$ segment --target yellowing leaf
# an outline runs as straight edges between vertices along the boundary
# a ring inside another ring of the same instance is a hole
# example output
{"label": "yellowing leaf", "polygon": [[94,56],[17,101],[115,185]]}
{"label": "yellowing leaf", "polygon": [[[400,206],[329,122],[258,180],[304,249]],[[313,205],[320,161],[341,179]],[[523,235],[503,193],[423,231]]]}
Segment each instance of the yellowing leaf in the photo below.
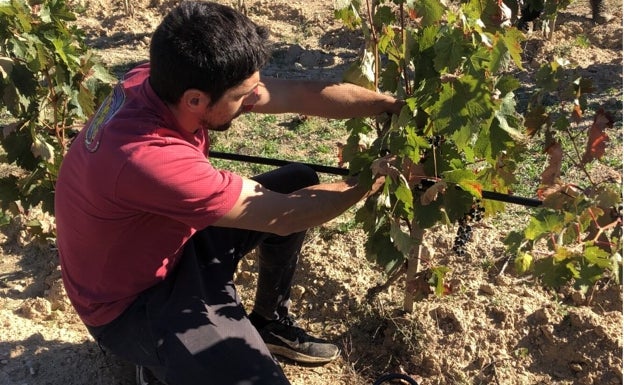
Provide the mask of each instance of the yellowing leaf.
{"label": "yellowing leaf", "polygon": [[560,262],[568,258],[569,258],[572,253],[567,248],[563,247],[557,247],[554,257],[555,261]]}
{"label": "yellowing leaf", "polygon": [[376,91],[375,78],[375,65],[374,56],[372,52],[365,50],[360,59],[352,64],[343,74],[343,81],[361,86],[370,90]]}
{"label": "yellowing leaf", "polygon": [[532,264],[533,258],[531,254],[527,253],[522,253],[516,257],[514,263],[516,271],[520,274],[523,274],[527,272],[530,268]]}

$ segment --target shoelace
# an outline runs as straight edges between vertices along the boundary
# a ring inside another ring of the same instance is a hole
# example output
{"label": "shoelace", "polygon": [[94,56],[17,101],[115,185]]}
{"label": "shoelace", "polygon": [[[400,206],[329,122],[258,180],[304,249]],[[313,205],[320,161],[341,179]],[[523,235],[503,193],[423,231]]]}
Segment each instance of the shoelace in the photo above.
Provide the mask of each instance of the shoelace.
{"label": "shoelace", "polygon": [[287,315],[282,318],[276,321],[286,326],[297,326],[297,324],[293,317],[289,315]]}

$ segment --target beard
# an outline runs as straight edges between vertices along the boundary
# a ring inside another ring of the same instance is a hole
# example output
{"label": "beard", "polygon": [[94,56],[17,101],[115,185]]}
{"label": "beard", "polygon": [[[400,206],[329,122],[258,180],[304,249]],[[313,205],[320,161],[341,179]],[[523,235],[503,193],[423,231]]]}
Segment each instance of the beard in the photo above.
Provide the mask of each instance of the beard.
{"label": "beard", "polygon": [[216,131],[220,132],[228,130],[231,126],[232,125],[232,121],[240,116],[243,112],[242,110],[237,113],[228,121],[224,123],[216,124],[207,120],[205,118],[200,120],[200,124],[203,129],[211,131]]}
{"label": "beard", "polygon": [[221,132],[226,131],[231,127],[232,123],[232,121],[231,121],[218,125],[211,124],[206,121],[201,121],[200,123],[202,127],[203,128],[210,131],[216,131]]}

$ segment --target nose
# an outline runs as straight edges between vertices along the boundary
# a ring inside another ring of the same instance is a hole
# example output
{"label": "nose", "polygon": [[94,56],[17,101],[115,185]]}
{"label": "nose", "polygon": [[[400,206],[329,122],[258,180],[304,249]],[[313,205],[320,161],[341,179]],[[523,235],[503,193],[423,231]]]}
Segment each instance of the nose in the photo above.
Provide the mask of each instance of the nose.
{"label": "nose", "polygon": [[244,100],[243,105],[252,107],[258,102],[260,98],[259,93],[259,87],[256,87],[251,94],[248,95]]}

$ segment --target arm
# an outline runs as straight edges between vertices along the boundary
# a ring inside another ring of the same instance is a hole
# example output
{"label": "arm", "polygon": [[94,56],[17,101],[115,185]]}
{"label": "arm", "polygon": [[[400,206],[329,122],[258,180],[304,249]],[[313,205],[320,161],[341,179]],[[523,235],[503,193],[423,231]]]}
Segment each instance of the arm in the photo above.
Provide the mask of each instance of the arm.
{"label": "arm", "polygon": [[289,194],[281,194],[268,190],[253,180],[244,179],[241,193],[237,201],[231,210],[212,225],[216,226],[240,228],[285,235],[304,230],[324,223],[338,216],[354,204],[377,191],[384,184],[384,178],[380,177],[375,182],[370,190],[365,189],[356,183],[356,178],[338,182],[316,185],[304,188]]}
{"label": "arm", "polygon": [[305,80],[294,80],[271,78],[263,78],[259,85],[259,99],[253,108],[254,112],[277,114],[282,113],[294,113],[338,119],[379,115],[385,112],[398,114],[405,103],[391,96],[372,91],[349,83],[335,83]]}

